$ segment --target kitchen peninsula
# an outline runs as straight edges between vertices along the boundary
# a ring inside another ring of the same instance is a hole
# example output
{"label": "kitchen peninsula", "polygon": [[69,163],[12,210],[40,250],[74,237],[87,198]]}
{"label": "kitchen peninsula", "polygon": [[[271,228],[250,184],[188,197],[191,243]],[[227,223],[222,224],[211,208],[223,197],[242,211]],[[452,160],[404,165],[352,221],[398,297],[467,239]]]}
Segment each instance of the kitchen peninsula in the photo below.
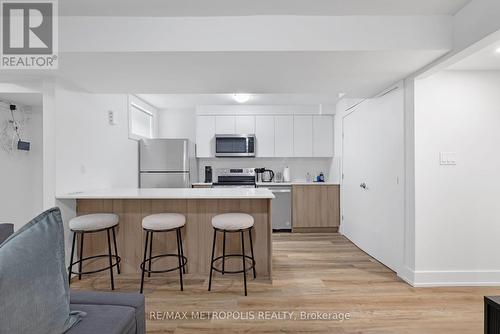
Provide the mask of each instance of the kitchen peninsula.
{"label": "kitchen peninsula", "polygon": [[[114,189],[73,193],[57,196],[61,200],[76,200],[76,215],[99,213],[116,213],[120,219],[117,235],[118,252],[122,260],[120,269],[125,273],[139,273],[145,241],[145,234],[142,230],[141,221],[147,215],[159,213],[180,213],[186,216],[186,225],[182,232],[184,254],[188,259],[187,269],[189,274],[209,274],[211,251],[213,238],[212,217],[218,214],[232,212],[240,212],[252,215],[255,221],[253,237],[257,274],[258,278],[271,279],[272,246],[271,241],[271,201],[275,196],[266,188],[229,188],[207,189],[178,188],[160,189]],[[85,235],[85,257],[105,253],[108,245],[102,233]],[[154,253],[176,253],[175,233],[156,233],[154,239]],[[239,235],[228,236],[226,253],[241,253]],[[217,252],[221,251],[222,237],[218,237]],[[234,268],[239,264],[234,262]]]}

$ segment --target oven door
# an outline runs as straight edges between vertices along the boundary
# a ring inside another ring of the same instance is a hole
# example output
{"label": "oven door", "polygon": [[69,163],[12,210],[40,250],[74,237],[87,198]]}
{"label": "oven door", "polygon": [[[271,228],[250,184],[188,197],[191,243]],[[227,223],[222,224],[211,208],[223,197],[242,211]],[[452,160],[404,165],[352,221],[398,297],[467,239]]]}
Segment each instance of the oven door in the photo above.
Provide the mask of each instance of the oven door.
{"label": "oven door", "polygon": [[255,157],[255,135],[216,135],[215,146],[215,157]]}

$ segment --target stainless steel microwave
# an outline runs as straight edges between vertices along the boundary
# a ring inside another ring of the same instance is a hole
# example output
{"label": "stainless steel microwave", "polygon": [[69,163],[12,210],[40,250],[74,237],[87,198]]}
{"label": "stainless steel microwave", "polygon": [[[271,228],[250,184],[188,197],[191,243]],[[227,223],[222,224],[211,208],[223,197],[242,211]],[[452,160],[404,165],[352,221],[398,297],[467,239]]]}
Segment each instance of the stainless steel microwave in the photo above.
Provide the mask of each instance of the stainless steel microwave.
{"label": "stainless steel microwave", "polygon": [[256,142],[255,135],[249,135],[245,134],[237,135],[236,134],[226,135],[221,134],[215,136],[215,157],[255,157],[256,147]]}

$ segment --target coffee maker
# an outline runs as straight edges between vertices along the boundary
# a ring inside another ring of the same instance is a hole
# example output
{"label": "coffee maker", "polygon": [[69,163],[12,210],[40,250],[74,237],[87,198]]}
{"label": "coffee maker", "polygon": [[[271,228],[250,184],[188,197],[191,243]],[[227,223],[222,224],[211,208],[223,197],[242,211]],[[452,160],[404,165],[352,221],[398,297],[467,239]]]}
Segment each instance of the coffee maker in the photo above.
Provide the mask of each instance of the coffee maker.
{"label": "coffee maker", "polygon": [[255,168],[256,176],[256,182],[272,182],[274,178],[274,171],[264,168]]}
{"label": "coffee maker", "polygon": [[212,183],[213,181],[212,171],[212,167],[210,166],[205,166],[205,183]]}

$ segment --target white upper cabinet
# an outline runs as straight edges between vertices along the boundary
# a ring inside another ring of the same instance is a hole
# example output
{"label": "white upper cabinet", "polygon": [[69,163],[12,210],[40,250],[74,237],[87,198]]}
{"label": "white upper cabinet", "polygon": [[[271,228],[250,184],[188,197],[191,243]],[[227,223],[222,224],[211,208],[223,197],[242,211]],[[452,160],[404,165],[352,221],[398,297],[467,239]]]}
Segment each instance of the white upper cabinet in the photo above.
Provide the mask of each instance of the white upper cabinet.
{"label": "white upper cabinet", "polygon": [[235,116],[235,134],[255,134],[255,116]]}
{"label": "white upper cabinet", "polygon": [[235,134],[235,116],[216,116],[216,134]]}
{"label": "white upper cabinet", "polygon": [[301,115],[299,116],[294,116],[294,129],[293,133],[294,141],[294,157],[312,157],[313,153],[313,116],[309,115]]}
{"label": "white upper cabinet", "polygon": [[215,157],[214,146],[215,134],[256,134],[256,157],[315,157],[328,158],[333,157],[334,146],[333,139],[334,124],[332,115],[198,115],[196,125],[197,158],[211,158]]}
{"label": "white upper cabinet", "polygon": [[334,137],[333,133],[334,123],[333,116],[327,115],[314,115],[313,118],[313,157],[333,157],[334,153]]}
{"label": "white upper cabinet", "polygon": [[216,116],[197,116],[196,120],[196,156],[199,158],[207,158],[214,157],[214,145],[216,129]]}
{"label": "white upper cabinet", "polygon": [[294,128],[294,117],[290,115],[282,115],[278,116],[275,116],[274,124],[275,126],[275,157],[292,157],[294,153],[294,134],[293,136]]}
{"label": "white upper cabinet", "polygon": [[257,157],[275,157],[275,117],[266,115],[260,116],[260,115],[255,117],[255,124],[256,146],[256,153]]}

